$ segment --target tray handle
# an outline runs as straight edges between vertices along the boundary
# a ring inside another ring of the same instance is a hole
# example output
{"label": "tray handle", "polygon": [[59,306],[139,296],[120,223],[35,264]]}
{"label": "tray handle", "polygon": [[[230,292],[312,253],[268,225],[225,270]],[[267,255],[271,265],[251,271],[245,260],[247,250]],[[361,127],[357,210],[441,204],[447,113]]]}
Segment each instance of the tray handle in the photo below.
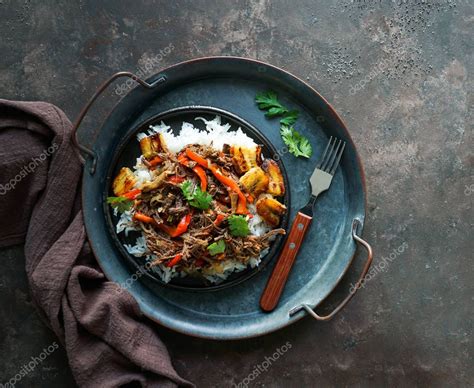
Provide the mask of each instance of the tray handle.
{"label": "tray handle", "polygon": [[[145,88],[150,89],[166,81],[166,77],[162,75],[152,83],[147,82],[130,72],[118,72],[114,74],[100,85],[88,102],[81,111],[73,126],[72,135],[72,141],[75,147],[82,152],[92,158],[92,163],[89,172],[94,175],[97,163],[97,155],[95,151],[79,143],[77,135],[77,131],[85,116],[94,102],[111,83],[117,79],[123,77],[129,77]],[[79,151],[79,158],[84,165],[85,160]]]}
{"label": "tray handle", "polygon": [[366,249],[367,253],[367,259],[361,275],[352,292],[349,293],[345,298],[330,314],[322,316],[317,314],[308,304],[304,303],[297,306],[293,308],[289,311],[289,315],[292,316],[299,312],[299,311],[304,310],[315,319],[319,321],[327,321],[333,318],[337,313],[343,309],[352,298],[360,287],[371,265],[373,258],[373,253],[371,245],[357,234],[357,230],[361,224],[359,220],[355,219],[352,226],[352,236],[355,241]]}

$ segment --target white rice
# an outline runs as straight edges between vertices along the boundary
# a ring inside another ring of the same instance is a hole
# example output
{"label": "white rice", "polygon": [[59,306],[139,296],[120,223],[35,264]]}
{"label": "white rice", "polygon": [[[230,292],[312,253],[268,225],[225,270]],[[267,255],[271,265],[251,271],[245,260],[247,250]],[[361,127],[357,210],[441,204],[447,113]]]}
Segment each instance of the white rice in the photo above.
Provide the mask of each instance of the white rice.
{"label": "white rice", "polygon": [[147,249],[145,237],[141,236],[137,238],[135,245],[132,246],[128,244],[124,244],[124,246],[128,252],[129,253],[137,257],[142,257],[147,253]]}
{"label": "white rice", "polygon": [[[178,152],[189,144],[197,144],[210,146],[221,150],[224,144],[251,147],[258,145],[239,128],[232,132],[230,124],[221,124],[221,117],[217,116],[211,121],[198,117],[194,120],[202,120],[206,125],[206,130],[199,130],[190,123],[184,122],[178,135],[173,134],[170,127],[163,122],[158,125],[150,126],[150,130],[146,133],[140,133],[136,136],[138,141],[145,137],[161,132],[168,147],[171,152]],[[219,283],[226,279],[231,273],[243,271],[247,266],[236,260],[229,258],[209,268],[203,269],[201,274],[212,283]],[[154,257],[148,250],[144,235],[138,237],[134,245],[124,244],[124,246],[129,253],[137,257],[145,257],[148,262],[154,261]],[[254,205],[249,205],[248,209],[253,216],[249,221],[249,228],[252,235],[260,236],[271,230],[257,213]],[[162,264],[152,266],[153,271],[166,283],[175,277],[189,275],[184,271],[178,271],[174,268],[169,268]],[[123,232],[127,235],[129,231],[138,230],[131,219],[131,215],[128,210],[122,214],[116,226],[117,233]],[[139,157],[133,171],[137,179],[136,187],[148,180],[152,180],[152,174],[142,162]],[[248,259],[250,267],[254,268],[260,264],[262,257],[268,253],[268,249],[261,252],[260,256]]]}
{"label": "white rice", "polygon": [[140,187],[143,183],[147,181],[151,181],[153,178],[153,176],[151,172],[142,162],[141,158],[137,158],[136,163],[134,167],[134,173],[137,180],[135,187]]}
{"label": "white rice", "polygon": [[144,137],[158,133],[162,133],[168,147],[171,152],[178,152],[185,146],[189,144],[195,144],[212,146],[217,149],[222,149],[224,144],[233,145],[239,145],[247,147],[256,147],[257,145],[254,140],[245,134],[240,127],[237,130],[231,131],[231,124],[221,124],[221,117],[217,116],[212,120],[207,120],[201,117],[194,118],[200,120],[206,124],[206,129],[202,130],[196,129],[191,123],[183,122],[179,135],[174,135],[169,126],[162,121],[159,125],[150,126],[150,130],[146,133],[140,133],[136,136],[139,141]]}
{"label": "white rice", "polygon": [[249,211],[253,216],[248,222],[250,233],[253,235],[259,236],[263,235],[269,231],[270,229],[260,216],[257,214],[255,205],[251,204],[250,203],[247,207]]}
{"label": "white rice", "polygon": [[[130,211],[126,211],[121,214],[116,226],[116,232],[118,233],[125,232],[126,237],[130,231],[136,231],[141,230],[133,223],[131,213]],[[117,215],[117,208],[114,209],[114,214]]]}

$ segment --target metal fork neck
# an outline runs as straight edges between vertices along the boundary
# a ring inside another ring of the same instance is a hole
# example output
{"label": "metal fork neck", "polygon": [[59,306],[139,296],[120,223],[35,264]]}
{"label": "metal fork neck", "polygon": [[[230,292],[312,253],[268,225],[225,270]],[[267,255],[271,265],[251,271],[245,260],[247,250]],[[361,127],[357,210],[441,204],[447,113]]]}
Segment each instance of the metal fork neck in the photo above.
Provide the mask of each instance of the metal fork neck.
{"label": "metal fork neck", "polygon": [[304,214],[312,217],[313,215],[313,210],[317,197],[318,196],[312,195],[311,196],[307,204],[301,209],[300,208],[300,212]]}

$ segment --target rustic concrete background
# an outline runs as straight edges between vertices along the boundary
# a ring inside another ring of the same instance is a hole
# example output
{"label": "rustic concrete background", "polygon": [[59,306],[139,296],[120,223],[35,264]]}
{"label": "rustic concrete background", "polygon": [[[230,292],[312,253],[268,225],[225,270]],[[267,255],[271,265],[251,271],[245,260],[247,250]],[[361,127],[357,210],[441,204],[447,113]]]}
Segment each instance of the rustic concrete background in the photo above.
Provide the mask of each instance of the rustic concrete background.
{"label": "rustic concrete background", "polygon": [[[307,80],[334,104],[348,125],[365,164],[369,195],[369,212],[364,236],[373,243],[376,253],[375,266],[391,255],[393,260],[373,278],[347,308],[330,323],[318,323],[308,318],[280,332],[253,340],[225,343],[196,340],[157,327],[171,352],[178,371],[201,387],[225,387],[242,381],[269,356],[288,341],[292,347],[264,373],[257,376],[248,386],[288,387],[339,386],[448,386],[465,387],[474,385],[472,332],[474,289],[472,222],[474,183],[472,172],[473,73],[473,2],[469,0],[403,0],[283,1],[223,1],[201,0],[173,2],[161,1],[130,2],[81,0],[76,2],[58,1],[0,0],[1,98],[24,100],[45,100],[58,105],[73,119],[101,81],[118,70],[141,71],[152,58],[161,60],[147,74],[157,72],[160,68],[187,59],[211,55],[234,55],[255,58],[280,66]],[[10,379],[28,360],[56,340],[34,312],[24,273],[22,246],[1,251],[0,292],[0,383]],[[59,348],[17,386],[54,387],[75,386],[63,350]],[[102,118],[119,96],[112,91],[88,122]],[[355,277],[355,272],[341,285],[332,301],[342,297]],[[83,129],[86,139],[93,139],[93,129]],[[167,55],[163,49],[173,47]]]}

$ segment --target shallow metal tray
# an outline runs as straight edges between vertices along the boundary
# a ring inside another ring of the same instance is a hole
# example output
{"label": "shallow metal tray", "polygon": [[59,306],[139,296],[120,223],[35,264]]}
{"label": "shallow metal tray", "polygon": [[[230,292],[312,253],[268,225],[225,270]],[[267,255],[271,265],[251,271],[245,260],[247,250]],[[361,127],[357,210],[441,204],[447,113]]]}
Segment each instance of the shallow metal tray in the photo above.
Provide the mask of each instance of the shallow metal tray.
{"label": "shallow metal tray", "polygon": [[[307,313],[320,320],[329,319],[351,299],[353,292],[327,317],[319,317],[312,309],[330,294],[349,267],[359,242],[368,250],[368,258],[361,277],[368,271],[373,256],[370,247],[360,236],[365,219],[366,197],[363,170],[355,147],[343,122],[326,100],[307,84],[289,73],[270,65],[250,59],[230,57],[212,57],[193,60],[172,66],[144,81],[127,72],[117,73],[102,85],[84,108],[75,124],[76,131],[88,109],[103,90],[118,77],[131,77],[141,84],[132,90],[118,103],[101,128],[91,149],[77,144],[86,157],[83,185],[83,203],[84,219],[89,240],[99,263],[108,278],[121,284],[130,283],[128,289],[138,302],[143,312],[152,319],[176,331],[199,337],[225,340],[254,337],[271,332],[295,322]],[[309,197],[308,179],[330,135],[344,139],[348,144],[330,189],[318,201],[312,226],[308,232],[278,306],[272,313],[263,313],[259,307],[259,299],[274,263],[248,280],[232,287],[211,293],[195,293],[162,287],[142,276],[136,281],[130,282],[133,272],[116,246],[108,229],[103,200],[115,154],[122,140],[134,128],[151,117],[170,109],[196,104],[214,107],[236,114],[260,130],[276,149],[288,173],[291,196],[290,222]],[[300,111],[297,129],[309,139],[315,151],[311,160],[298,159],[288,153],[280,137],[277,120],[267,120],[254,101],[255,93],[269,89],[275,90],[283,104]]]}

